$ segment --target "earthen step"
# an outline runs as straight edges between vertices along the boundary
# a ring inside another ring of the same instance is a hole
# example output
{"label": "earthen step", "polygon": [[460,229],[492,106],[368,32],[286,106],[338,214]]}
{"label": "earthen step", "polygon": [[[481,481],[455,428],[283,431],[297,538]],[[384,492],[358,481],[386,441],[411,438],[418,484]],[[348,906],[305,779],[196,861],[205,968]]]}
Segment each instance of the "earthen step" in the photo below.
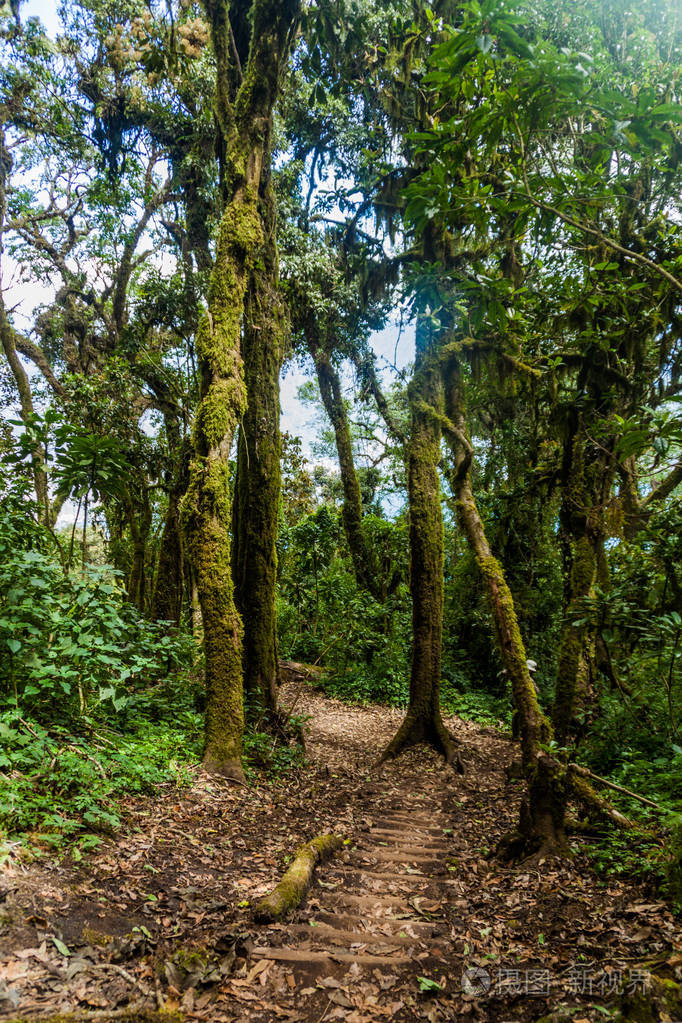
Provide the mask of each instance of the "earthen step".
{"label": "earthen step", "polygon": [[399,907],[405,912],[409,913],[412,911],[406,900],[406,895],[394,896],[379,894],[370,896],[344,892],[325,893],[325,900],[331,899],[344,904],[355,905],[362,908],[370,909],[380,907]]}
{"label": "earthen step", "polygon": [[436,838],[443,838],[445,830],[449,828],[448,824],[438,825],[430,825],[409,819],[401,819],[389,818],[382,814],[373,826],[373,828],[380,828],[392,830],[401,830],[415,832]]}
{"label": "earthen step", "polygon": [[394,883],[398,882],[413,883],[435,883],[439,879],[434,879],[431,875],[422,873],[416,871],[408,873],[396,872],[391,873],[375,871],[368,869],[360,863],[354,863],[348,862],[334,865],[334,870],[378,879]]}
{"label": "earthen step", "polygon": [[445,838],[438,838],[412,831],[407,831],[403,829],[374,828],[361,832],[361,836],[366,837],[376,838],[380,841],[394,841],[400,839],[416,845],[422,845],[429,849],[441,849],[445,850],[451,848],[451,843]]}
{"label": "earthen step", "polygon": [[405,930],[409,933],[416,930],[425,931],[427,936],[431,936],[438,929],[435,923],[411,917],[398,918],[387,916],[376,916],[360,915],[349,913],[333,913],[325,910],[316,912],[315,918],[330,926],[342,929],[354,929],[357,924],[371,924],[384,929],[384,933],[388,935]]}
{"label": "earthen step", "polygon": [[377,955],[347,952],[323,952],[301,949],[254,947],[250,954],[251,958],[297,963],[330,962],[339,962],[371,966],[404,965],[414,962],[410,956],[402,955]]}
{"label": "earthen step", "polygon": [[404,946],[427,945],[433,943],[436,939],[424,936],[417,938],[398,934],[384,935],[362,930],[352,930],[338,929],[329,925],[320,923],[313,927],[308,924],[298,924],[290,925],[280,933],[291,933],[303,935],[313,943],[323,943],[328,941],[352,945],[361,944],[372,946]]}
{"label": "earthen step", "polygon": [[354,853],[361,855],[368,855],[380,860],[398,862],[432,863],[436,865],[442,864],[440,860],[433,856],[425,856],[424,853],[430,851],[422,847],[373,845],[369,844],[355,846]]}

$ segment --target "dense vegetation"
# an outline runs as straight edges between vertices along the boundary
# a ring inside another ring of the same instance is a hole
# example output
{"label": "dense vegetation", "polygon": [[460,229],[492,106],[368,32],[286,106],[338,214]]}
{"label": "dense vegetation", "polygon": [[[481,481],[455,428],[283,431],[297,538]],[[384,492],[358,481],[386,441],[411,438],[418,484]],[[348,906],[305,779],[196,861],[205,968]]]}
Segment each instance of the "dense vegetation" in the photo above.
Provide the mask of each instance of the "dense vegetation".
{"label": "dense vegetation", "polygon": [[[56,39],[12,3],[2,13],[0,208],[3,269],[0,557],[0,833],[10,842],[75,836],[86,847],[116,825],[116,795],[184,778],[191,762],[239,781],[258,765],[280,770],[295,761],[298,730],[278,703],[281,659],[320,665],[322,686],[338,698],[405,706],[405,721],[383,757],[421,741],[458,760],[441,711],[516,728],[528,793],[518,831],[500,852],[566,851],[567,807],[613,822],[613,811],[575,764],[647,798],[647,807],[616,793],[620,807],[646,824],[639,846],[615,832],[603,861],[667,873],[678,896],[682,773],[682,426],[681,30],[674,0],[375,2],[371,0],[144,3],[79,0],[64,7]],[[299,398],[318,413],[316,438],[279,435],[280,377],[292,364],[308,376]],[[375,340],[391,333],[415,340],[408,360],[378,359]]]}

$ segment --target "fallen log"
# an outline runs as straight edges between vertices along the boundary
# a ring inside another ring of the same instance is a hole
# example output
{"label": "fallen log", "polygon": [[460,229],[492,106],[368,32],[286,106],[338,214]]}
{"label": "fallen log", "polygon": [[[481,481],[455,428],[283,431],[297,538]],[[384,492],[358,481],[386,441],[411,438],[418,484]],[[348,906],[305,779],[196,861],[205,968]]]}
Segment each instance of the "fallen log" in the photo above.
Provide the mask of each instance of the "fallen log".
{"label": "fallen log", "polygon": [[610,789],[626,795],[646,805],[662,812],[667,812],[663,806],[637,793],[600,776],[595,774],[586,767],[573,763],[570,768],[571,771],[583,777],[589,778]]}
{"label": "fallen log", "polygon": [[317,865],[326,861],[343,846],[343,840],[339,835],[325,834],[317,837],[299,848],[293,861],[279,883],[272,892],[257,903],[253,911],[254,918],[260,922],[270,922],[280,920],[293,910],[299,906],[312,881],[314,870]]}
{"label": "fallen log", "polygon": [[575,798],[584,805],[589,814],[595,814],[623,828],[630,829],[638,829],[636,824],[618,811],[606,800],[598,794],[581,773],[571,771],[570,784]]}

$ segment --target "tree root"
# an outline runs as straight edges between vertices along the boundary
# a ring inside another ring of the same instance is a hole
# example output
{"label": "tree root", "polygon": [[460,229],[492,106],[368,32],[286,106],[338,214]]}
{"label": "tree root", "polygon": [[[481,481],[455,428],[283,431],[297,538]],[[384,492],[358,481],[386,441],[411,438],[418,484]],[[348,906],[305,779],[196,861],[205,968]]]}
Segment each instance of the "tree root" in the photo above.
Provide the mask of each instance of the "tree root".
{"label": "tree root", "polygon": [[416,745],[425,744],[430,746],[443,756],[447,764],[452,765],[459,774],[464,774],[464,767],[460,758],[455,740],[448,731],[440,718],[425,723],[422,719],[412,714],[408,712],[398,731],[381,755],[374,767],[378,767],[390,760],[395,759],[401,752]]}
{"label": "tree root", "polygon": [[209,755],[204,756],[202,763],[202,767],[207,773],[218,776],[241,785],[246,786],[247,783],[243,771],[241,763],[237,760],[231,759],[220,761]]}
{"label": "tree root", "polygon": [[343,846],[343,840],[339,835],[325,834],[313,839],[298,850],[294,860],[274,890],[254,907],[253,915],[256,921],[269,922],[280,920],[299,905],[311,883],[315,867],[327,860]]}

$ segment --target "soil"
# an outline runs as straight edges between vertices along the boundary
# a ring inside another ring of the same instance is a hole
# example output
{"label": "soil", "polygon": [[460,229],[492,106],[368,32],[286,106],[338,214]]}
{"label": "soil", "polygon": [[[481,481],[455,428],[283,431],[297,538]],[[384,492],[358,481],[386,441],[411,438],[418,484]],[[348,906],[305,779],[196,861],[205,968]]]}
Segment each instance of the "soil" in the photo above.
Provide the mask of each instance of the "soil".
{"label": "soil", "polygon": [[[129,801],[122,832],[78,866],[69,860],[10,861],[0,876],[0,1019],[37,1020],[71,1012],[74,1019],[169,1019],[228,1021],[283,1021],[367,1023],[388,1020],[534,1021],[566,1005],[576,1023],[603,1019],[619,987],[638,991],[648,980],[641,963],[664,960],[674,970],[682,965],[680,924],[667,904],[650,898],[634,884],[600,878],[588,867],[582,839],[576,839],[571,861],[533,861],[505,868],[488,855],[516,822],[522,784],[506,777],[517,747],[503,732],[451,718],[447,723],[459,744],[466,771],[462,777],[427,749],[412,750],[374,772],[371,765],[400,724],[401,712],[383,707],[353,708],[307,688],[296,707],[307,716],[308,764],[283,779],[242,787],[214,779],[197,769],[190,789],[167,789]],[[304,904],[285,924],[255,925],[250,906],[274,887],[299,845],[326,831],[345,836],[344,851],[319,869]]]}

